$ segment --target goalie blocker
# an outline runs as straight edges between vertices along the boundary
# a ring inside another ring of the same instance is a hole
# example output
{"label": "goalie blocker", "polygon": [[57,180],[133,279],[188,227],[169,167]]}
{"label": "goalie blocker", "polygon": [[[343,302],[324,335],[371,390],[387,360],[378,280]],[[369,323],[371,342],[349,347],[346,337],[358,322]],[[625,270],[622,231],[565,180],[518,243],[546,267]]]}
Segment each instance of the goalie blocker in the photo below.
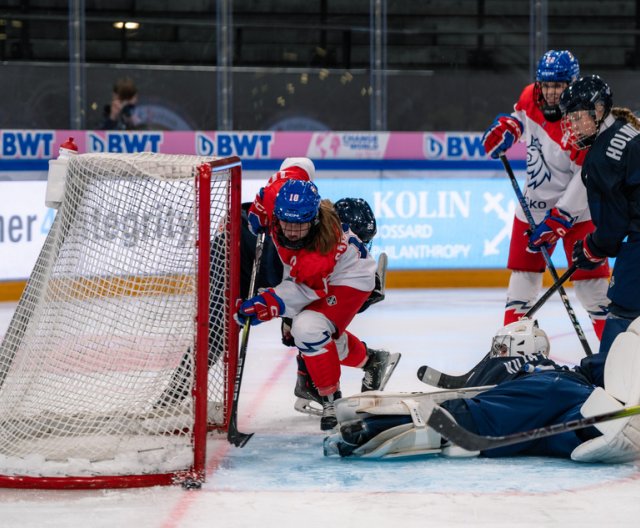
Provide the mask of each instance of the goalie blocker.
{"label": "goalie blocker", "polygon": [[[503,362],[506,368],[518,368],[523,375],[497,385],[430,393],[362,394],[339,400],[336,409],[340,432],[324,439],[325,455],[334,455],[376,458],[434,454],[449,456],[509,456],[518,455],[559,456],[582,462],[618,463],[630,461],[640,457],[640,417],[636,411],[640,402],[640,317],[615,340],[606,361],[603,387],[593,387],[589,380],[588,361],[573,370],[555,364],[540,354],[513,359],[494,357],[489,362]],[[484,440],[476,445],[491,446],[473,451],[455,446],[442,434],[429,424],[435,408],[440,416],[433,424],[451,419],[451,427],[470,439],[464,447],[473,448],[473,438]]]}

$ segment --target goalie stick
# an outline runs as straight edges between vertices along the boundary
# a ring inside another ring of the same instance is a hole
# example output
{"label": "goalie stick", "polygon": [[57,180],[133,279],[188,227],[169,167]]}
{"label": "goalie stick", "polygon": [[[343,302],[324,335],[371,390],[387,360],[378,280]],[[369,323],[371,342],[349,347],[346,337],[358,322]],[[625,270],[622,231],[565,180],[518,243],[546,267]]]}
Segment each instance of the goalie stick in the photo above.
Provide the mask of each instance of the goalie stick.
{"label": "goalie stick", "polygon": [[[489,356],[488,353],[482,360],[467,373],[459,375],[452,375],[446,374],[432,367],[424,365],[419,368],[417,372],[418,379],[424,383],[432,386],[449,389],[455,389],[464,387],[473,373],[485,363]],[[577,269],[574,263],[540,298],[526,313],[523,318],[531,318],[540,308],[570,277]]]}
{"label": "goalie stick", "polygon": [[539,439],[567,432],[585,428],[603,422],[629,417],[640,414],[640,405],[633,406],[589,417],[569,421],[502,436],[484,436],[473,433],[459,425],[448,413],[435,404],[433,410],[427,421],[427,425],[435,430],[452,443],[469,451],[483,451]]}
{"label": "goalie stick", "polygon": [[432,367],[425,365],[421,366],[416,373],[419,380],[428,385],[448,389],[458,389],[465,386],[469,378],[473,375],[475,371],[483,366],[489,358],[491,354],[487,353],[469,372],[459,375],[452,375],[446,374]]}
{"label": "goalie stick", "polygon": [[[250,329],[250,319],[246,319],[242,331],[242,336],[240,348],[238,355],[237,366],[232,403],[227,435],[227,441],[237,447],[244,447],[254,433],[243,433],[238,430],[237,425],[238,402],[240,390],[248,344]],[[250,296],[256,295],[255,288],[257,271],[260,265],[264,241],[265,237],[265,233],[261,233],[257,236],[255,256],[250,280],[249,291]]]}
{"label": "goalie stick", "polygon": [[[508,160],[503,151],[499,157],[509,177],[519,203],[528,221],[531,231],[535,229],[536,225],[525,198],[521,190]],[[571,322],[577,334],[586,355],[591,357],[592,353],[588,342],[574,311],[564,288],[560,285],[558,289],[560,296],[568,314]],[[559,283],[559,278],[556,269],[552,262],[547,249],[545,246],[541,246],[540,250],[544,258],[547,267],[555,283]]]}

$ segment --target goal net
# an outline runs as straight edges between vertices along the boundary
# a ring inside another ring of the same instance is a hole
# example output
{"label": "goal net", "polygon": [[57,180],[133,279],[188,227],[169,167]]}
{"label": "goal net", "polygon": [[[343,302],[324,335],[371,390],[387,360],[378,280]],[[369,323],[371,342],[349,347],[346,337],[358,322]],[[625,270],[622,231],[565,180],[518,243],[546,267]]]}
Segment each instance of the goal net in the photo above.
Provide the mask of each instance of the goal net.
{"label": "goal net", "polygon": [[27,487],[119,487],[164,484],[190,479],[203,480],[207,429],[227,426],[237,350],[237,333],[229,308],[239,292],[240,161],[236,158],[221,159],[144,153],[131,155],[85,154],[70,160],[63,200],[0,348],[0,486]]}

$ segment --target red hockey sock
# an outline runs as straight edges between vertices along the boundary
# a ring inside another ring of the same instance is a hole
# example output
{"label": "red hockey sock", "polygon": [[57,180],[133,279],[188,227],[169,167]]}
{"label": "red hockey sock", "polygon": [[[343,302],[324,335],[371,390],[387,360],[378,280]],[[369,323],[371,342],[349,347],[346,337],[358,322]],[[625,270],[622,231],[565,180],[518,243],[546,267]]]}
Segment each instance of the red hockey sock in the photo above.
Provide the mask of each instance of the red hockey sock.
{"label": "red hockey sock", "polygon": [[347,338],[347,343],[348,351],[347,356],[341,363],[342,365],[352,367],[360,368],[365,364],[367,360],[366,347],[364,343],[348,331],[346,332]]}
{"label": "red hockey sock", "polygon": [[335,342],[331,341],[319,354],[313,355],[304,355],[304,360],[312,380],[320,395],[324,396],[332,394],[339,390],[340,371],[340,363],[336,347]]}
{"label": "red hockey sock", "polygon": [[599,340],[601,340],[602,335],[604,328],[606,319],[592,319],[592,323],[595,331],[595,333]]}

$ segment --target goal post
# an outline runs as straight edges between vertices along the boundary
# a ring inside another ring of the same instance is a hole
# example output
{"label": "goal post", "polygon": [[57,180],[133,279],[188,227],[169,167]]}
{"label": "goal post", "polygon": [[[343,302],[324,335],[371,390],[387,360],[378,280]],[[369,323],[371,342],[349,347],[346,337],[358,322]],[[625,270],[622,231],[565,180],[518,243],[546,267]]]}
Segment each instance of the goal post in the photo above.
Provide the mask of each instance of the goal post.
{"label": "goal post", "polygon": [[178,483],[197,485],[204,480],[208,430],[227,430],[238,346],[238,333],[231,310],[239,294],[241,161],[236,157],[218,159],[205,157],[143,153],[139,154],[84,154],[70,160],[63,200],[0,347],[0,487],[65,488],[137,487]]}

